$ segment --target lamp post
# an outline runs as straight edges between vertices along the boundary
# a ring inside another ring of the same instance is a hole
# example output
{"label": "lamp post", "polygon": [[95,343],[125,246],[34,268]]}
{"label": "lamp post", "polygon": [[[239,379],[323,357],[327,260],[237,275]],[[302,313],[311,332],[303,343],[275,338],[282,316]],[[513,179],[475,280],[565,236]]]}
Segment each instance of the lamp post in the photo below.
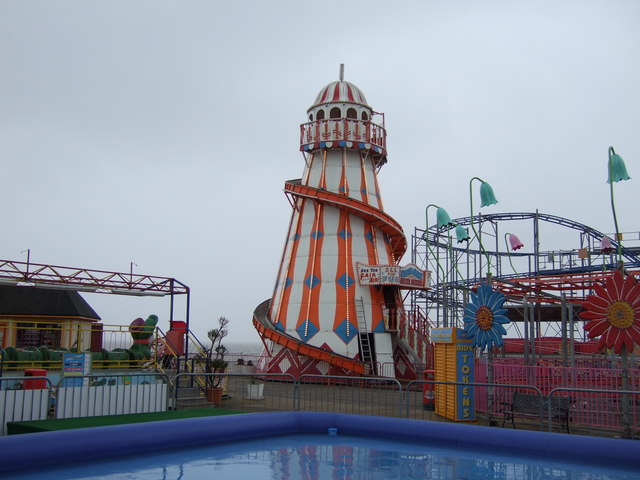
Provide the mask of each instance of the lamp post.
{"label": "lamp post", "polygon": [[[457,243],[462,243],[469,240],[469,233],[463,226],[459,225],[452,221],[450,216],[445,209],[435,204],[428,204],[425,210],[426,229],[425,230],[425,238],[428,250],[436,260],[437,265],[441,273],[444,281],[445,273],[444,269],[440,264],[439,259],[432,250],[429,245],[428,234],[429,223],[428,216],[428,211],[429,207],[433,207],[437,208],[437,229],[455,227],[455,232]],[[449,256],[449,260],[461,279],[463,277],[458,268],[451,245],[451,236],[447,234],[447,252]],[[445,320],[448,319],[447,304],[447,297],[446,292],[443,288],[443,303],[445,311]]]}
{"label": "lamp post", "polygon": [[617,218],[615,207],[614,198],[613,184],[623,180],[627,180],[630,179],[624,162],[620,155],[616,154],[614,148],[610,145],[608,152],[608,182],[610,186],[610,196],[615,228],[617,245],[618,261],[621,268],[622,264],[622,250],[621,241]]}
{"label": "lamp post", "polygon": [[[608,150],[608,182],[610,186],[610,196],[616,236],[619,269],[623,271],[622,248],[621,241],[614,201],[614,197],[613,184],[623,180],[628,180],[632,177],[628,175],[625,164],[621,156],[617,154],[611,145]],[[628,353],[626,344],[623,344],[620,352],[621,358],[621,366],[623,371],[622,380],[622,387],[626,392],[629,388],[629,380]],[[623,422],[625,426],[625,434],[629,436],[630,420],[630,413],[629,396],[625,393],[623,396]]]}
{"label": "lamp post", "polygon": [[[467,229],[460,225],[455,225],[455,231],[456,239],[458,244],[469,241],[470,237]],[[448,246],[449,252],[452,257],[452,263],[461,279],[464,277],[459,270],[457,264],[453,258],[453,253],[451,243],[451,236],[449,236],[448,241]]]}
{"label": "lamp post", "polygon": [[[425,209],[425,214],[426,230],[427,232],[429,227],[428,214],[429,207],[433,207],[437,208],[437,213],[436,211],[437,219],[437,227],[438,229],[443,227],[456,225],[451,219],[449,215],[445,209],[435,204],[428,204]],[[428,236],[425,237],[428,244]]]}
{"label": "lamp post", "polygon": [[517,272],[513,265],[510,253],[509,248],[514,251],[519,249],[523,247],[524,245],[516,235],[509,233],[505,233],[504,237],[507,247],[507,251],[510,264],[515,275]]}
{"label": "lamp post", "polygon": [[[451,219],[445,209],[435,204],[429,204],[425,209],[425,220],[426,224],[425,231],[425,240],[427,248],[435,260],[437,267],[441,274],[444,283],[445,272],[441,265],[438,257],[434,253],[430,246],[429,241],[428,232],[429,228],[428,211],[431,206],[437,208],[437,227],[438,231],[440,228],[454,226],[455,224]],[[443,299],[444,327],[448,326],[448,315],[447,308],[448,310],[446,293],[443,288]]]}
{"label": "lamp post", "polygon": [[479,177],[472,177],[469,183],[470,201],[470,220],[472,229],[487,260],[487,275],[491,276],[491,263],[489,255],[483,245],[480,237],[474,225],[473,218],[473,195],[472,184],[475,179],[481,182],[480,190],[481,202],[481,207],[489,206],[498,203],[497,199],[496,199],[491,186]]}
{"label": "lamp post", "polygon": [[[487,260],[487,283],[489,286],[491,279],[491,260],[475,228],[473,220],[473,194],[472,185],[474,180],[477,180],[481,182],[480,189],[481,203],[481,207],[489,206],[498,203],[491,186],[479,177],[472,177],[469,183],[470,203],[470,220],[472,229]],[[489,383],[493,383],[493,348],[488,348],[488,369]],[[494,394],[493,387],[489,387],[488,392],[489,407],[493,409]]]}
{"label": "lamp post", "polygon": [[[437,208],[437,229],[445,227],[451,227],[456,225],[451,219],[449,215],[445,209],[435,204],[429,204],[425,209],[425,240],[428,250],[433,254],[433,252],[430,247],[429,242],[428,232],[429,228],[428,211],[431,206]],[[436,257],[436,262],[439,268],[442,269],[439,263]]]}

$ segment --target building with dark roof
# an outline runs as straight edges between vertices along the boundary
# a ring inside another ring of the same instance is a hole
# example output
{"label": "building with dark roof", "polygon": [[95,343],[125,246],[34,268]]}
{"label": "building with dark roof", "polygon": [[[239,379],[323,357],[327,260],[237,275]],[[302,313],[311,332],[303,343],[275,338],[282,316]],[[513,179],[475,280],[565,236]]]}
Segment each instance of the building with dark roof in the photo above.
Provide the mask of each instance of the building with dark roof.
{"label": "building with dark roof", "polygon": [[77,291],[24,286],[0,285],[0,348],[10,347],[23,348],[44,346],[51,349],[61,348],[76,348],[85,349],[90,347],[92,326],[99,322],[101,318]]}

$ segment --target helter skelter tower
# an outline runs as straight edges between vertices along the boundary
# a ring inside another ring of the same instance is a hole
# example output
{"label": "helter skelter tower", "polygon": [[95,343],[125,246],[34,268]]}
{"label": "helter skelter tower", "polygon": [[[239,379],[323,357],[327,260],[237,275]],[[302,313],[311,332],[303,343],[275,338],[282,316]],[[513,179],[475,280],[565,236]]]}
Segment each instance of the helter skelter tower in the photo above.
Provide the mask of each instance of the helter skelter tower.
{"label": "helter skelter tower", "polygon": [[340,80],[323,87],[308,111],[308,122],[301,125],[300,147],[305,163],[302,179],[287,181],[284,188],[293,210],[273,296],[254,311],[254,323],[264,342],[269,358],[258,367],[262,372],[302,374],[371,374],[395,377],[399,358],[408,363],[407,357],[424,357],[427,353],[417,345],[408,345],[401,337],[408,337],[408,323],[403,307],[400,288],[426,288],[427,275],[413,264],[402,268],[397,264],[407,248],[402,227],[384,211],[376,173],[387,162],[385,118],[371,108],[360,89],[344,80],[341,65]]}

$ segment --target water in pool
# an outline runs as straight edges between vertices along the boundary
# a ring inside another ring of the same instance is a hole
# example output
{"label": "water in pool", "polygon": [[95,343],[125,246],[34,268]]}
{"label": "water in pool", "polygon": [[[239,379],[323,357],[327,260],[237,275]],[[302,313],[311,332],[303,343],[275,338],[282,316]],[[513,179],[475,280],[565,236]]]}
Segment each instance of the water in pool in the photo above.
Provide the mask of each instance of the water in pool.
{"label": "water in pool", "polygon": [[197,480],[214,478],[236,480],[246,479],[299,480],[341,479],[348,480],[442,479],[461,480],[535,480],[552,479],[575,480],[611,480],[638,479],[638,472],[604,469],[581,464],[550,462],[546,460],[493,455],[469,451],[461,451],[420,444],[392,442],[369,438],[338,435],[302,435],[278,436],[243,442],[144,455],[48,469],[40,472],[27,472],[9,477],[16,479],[91,479],[114,480],[126,479],[147,480]]}

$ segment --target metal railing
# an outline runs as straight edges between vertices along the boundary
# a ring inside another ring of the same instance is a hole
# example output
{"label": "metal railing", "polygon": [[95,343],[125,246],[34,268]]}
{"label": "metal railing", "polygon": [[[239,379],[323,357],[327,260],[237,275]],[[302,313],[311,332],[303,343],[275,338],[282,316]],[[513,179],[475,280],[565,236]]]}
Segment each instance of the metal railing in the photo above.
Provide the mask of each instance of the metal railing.
{"label": "metal railing", "polygon": [[[289,374],[270,374],[266,377],[248,373],[198,373],[186,372],[177,374],[174,380],[174,401],[177,408],[190,408],[194,406],[202,406],[202,401],[206,399],[207,389],[219,385],[222,389],[222,407],[233,410],[258,412],[263,411],[285,411],[298,409],[298,384],[293,376]],[[262,385],[262,391],[258,393],[258,387],[251,387],[256,385]],[[208,406],[213,406],[211,401]]]}
{"label": "metal railing", "polygon": [[166,411],[171,405],[169,400],[172,396],[172,386],[166,374],[146,372],[137,374],[125,373],[111,373],[105,374],[61,377],[55,387],[54,418],[70,418],[155,412]]}
{"label": "metal railing", "polygon": [[[434,412],[418,407],[424,404],[423,400],[424,396],[425,386],[462,387],[473,387],[474,391],[475,411],[477,416],[486,421],[489,426],[496,426],[498,421],[504,418],[505,407],[510,403],[514,392],[530,392],[542,399],[546,396],[535,386],[516,384],[471,382],[456,382],[429,380],[417,380],[409,382],[406,386],[405,410],[408,418],[433,420]],[[541,409],[537,421],[539,430],[543,430],[548,419],[546,410]],[[478,401],[479,397],[487,398],[486,408],[478,408]],[[434,404],[437,399],[438,391],[434,387]]]}
{"label": "metal railing", "polygon": [[[511,427],[552,431],[562,426],[550,406],[554,397],[569,397],[566,421],[572,433],[635,438],[639,436],[638,421],[640,414],[640,391],[601,390],[582,388],[556,388],[545,394],[535,386],[512,383],[469,383],[428,380],[415,380],[403,385],[396,379],[386,378],[304,375],[297,378],[289,374],[215,373],[180,373],[171,381],[165,374],[144,372],[139,374],[106,374],[62,378],[55,386],[46,377],[0,377],[0,411],[3,431],[8,421],[138,413],[175,409],[213,407],[206,396],[207,377],[219,379],[223,392],[220,408],[246,412],[285,411],[316,411],[410,418],[437,421],[453,421],[435,413],[443,411],[441,403],[457,396],[442,395],[442,388],[474,387],[476,424],[503,427],[507,418]],[[539,413],[529,411],[522,416],[507,407],[516,392],[529,392],[538,399]],[[592,426],[581,422],[586,407],[594,414],[618,416],[620,421],[605,428]],[[435,393],[436,412],[427,406],[425,391],[430,386]],[[585,400],[599,397],[607,400],[585,406]],[[515,416],[506,417],[509,411]]]}
{"label": "metal railing", "polygon": [[[600,429],[621,430],[622,436],[629,438],[640,433],[640,390],[597,389],[559,387],[551,390],[548,395],[550,399],[557,394],[570,393],[572,400],[572,415],[574,420],[580,424],[591,423],[596,423],[600,425]],[[608,423],[603,426],[603,420],[586,422],[589,416],[609,419]]]}
{"label": "metal railing", "polygon": [[368,120],[366,121],[356,119],[342,118],[337,118],[333,119],[323,119],[305,123],[300,126],[300,145],[304,145],[319,142],[345,141],[370,143],[386,150],[386,132],[385,128]]}
{"label": "metal railing", "polygon": [[393,378],[350,377],[344,376],[334,376],[328,377],[313,375],[302,375],[298,380],[299,387],[298,392],[299,397],[298,410],[313,411],[324,411],[367,415],[403,417],[403,391],[401,383]]}
{"label": "metal railing", "polygon": [[158,327],[154,327],[149,345],[151,358],[140,358],[131,353],[131,348],[135,343],[128,325],[82,324],[84,325],[55,324],[44,322],[21,322],[11,327],[13,341],[18,347],[8,346],[0,350],[0,371],[16,371],[33,368],[40,368],[56,370],[62,369],[64,353],[90,353],[95,368],[107,369],[120,368],[142,368],[155,363],[158,353],[159,339],[164,339],[164,333]]}
{"label": "metal railing", "polygon": [[7,423],[17,421],[44,420],[48,418],[53,390],[51,381],[45,377],[0,377],[0,434],[5,435],[7,431]]}

